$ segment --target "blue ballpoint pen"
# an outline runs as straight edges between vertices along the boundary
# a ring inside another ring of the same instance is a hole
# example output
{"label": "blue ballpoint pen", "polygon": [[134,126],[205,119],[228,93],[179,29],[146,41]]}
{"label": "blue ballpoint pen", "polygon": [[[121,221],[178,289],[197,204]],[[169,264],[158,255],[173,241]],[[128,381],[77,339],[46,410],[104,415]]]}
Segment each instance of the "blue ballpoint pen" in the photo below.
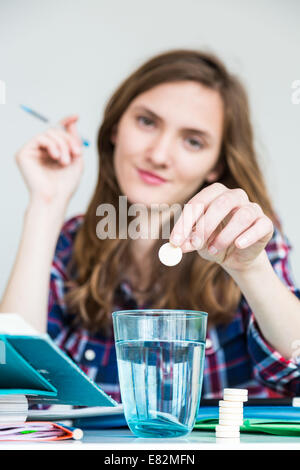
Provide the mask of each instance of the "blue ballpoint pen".
{"label": "blue ballpoint pen", "polygon": [[[50,120],[44,116],[28,107],[24,105],[20,105],[21,109],[35,117],[40,120],[51,125]],[[87,147],[88,145],[89,147],[89,141],[86,141],[88,140],[82,138],[82,144]],[[58,126],[63,128],[63,126],[59,125]],[[57,127],[57,125],[57,124],[53,126]]]}
{"label": "blue ballpoint pen", "polygon": [[82,430],[79,428],[75,428],[71,426],[60,423],[56,423],[63,427],[67,429],[72,432],[72,438],[75,440],[80,440],[82,439],[84,434]]}

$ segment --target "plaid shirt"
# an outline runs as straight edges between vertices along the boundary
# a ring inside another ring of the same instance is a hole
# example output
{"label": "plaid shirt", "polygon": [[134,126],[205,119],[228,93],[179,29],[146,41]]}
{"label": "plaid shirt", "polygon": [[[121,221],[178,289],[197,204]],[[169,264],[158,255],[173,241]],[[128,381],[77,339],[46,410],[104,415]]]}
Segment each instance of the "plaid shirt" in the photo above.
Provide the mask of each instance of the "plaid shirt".
{"label": "plaid shirt", "polygon": [[[249,397],[268,397],[300,395],[300,363],[297,359],[287,360],[265,340],[259,328],[254,315],[244,297],[242,296],[234,318],[229,325],[210,328],[207,333],[206,350],[202,394],[203,398],[221,398],[224,387],[248,388]],[[70,325],[74,317],[68,313],[64,300],[64,295],[67,290],[65,283],[68,279],[66,267],[71,255],[75,236],[83,220],[81,215],[67,221],[64,225],[58,240],[51,270],[48,312],[48,332],[57,345],[67,353],[89,377],[93,379],[104,391],[117,401],[121,401],[118,379],[116,355],[113,334],[107,338],[99,333],[93,334],[82,328],[75,329]],[[293,293],[300,299],[300,290],[295,287],[287,254],[292,248],[287,238],[275,228],[274,233],[266,248],[267,255],[277,275],[288,288]],[[133,296],[129,282],[124,282],[120,284],[116,296],[115,310],[144,308],[139,306]]]}

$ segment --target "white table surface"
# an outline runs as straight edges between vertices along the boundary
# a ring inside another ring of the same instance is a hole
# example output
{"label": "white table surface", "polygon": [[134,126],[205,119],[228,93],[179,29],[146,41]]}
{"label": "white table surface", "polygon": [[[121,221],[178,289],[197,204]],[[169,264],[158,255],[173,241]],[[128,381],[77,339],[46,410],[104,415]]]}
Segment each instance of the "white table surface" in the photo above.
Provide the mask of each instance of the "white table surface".
{"label": "white table surface", "polygon": [[162,439],[140,438],[135,437],[129,429],[125,428],[118,429],[96,430],[85,430],[83,439],[79,441],[69,440],[57,442],[38,443],[22,442],[0,442],[0,451],[5,448],[10,449],[14,447],[20,448],[45,449],[53,448],[68,449],[104,449],[109,451],[108,455],[117,449],[126,450],[130,455],[130,450],[144,449],[148,450],[168,449],[174,451],[209,449],[213,448],[218,449],[228,448],[233,449],[247,449],[263,447],[282,449],[300,449],[300,437],[267,435],[267,434],[240,433],[240,442],[233,444],[225,440],[222,443],[216,442],[215,433],[206,431],[194,431],[185,438]]}

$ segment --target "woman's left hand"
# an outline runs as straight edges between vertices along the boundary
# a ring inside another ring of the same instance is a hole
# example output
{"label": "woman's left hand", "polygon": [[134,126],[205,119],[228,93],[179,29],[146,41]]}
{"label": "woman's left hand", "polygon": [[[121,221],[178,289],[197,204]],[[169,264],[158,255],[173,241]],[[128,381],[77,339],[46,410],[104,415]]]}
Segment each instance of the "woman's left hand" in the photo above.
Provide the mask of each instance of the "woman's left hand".
{"label": "woman's left hand", "polygon": [[256,203],[250,202],[247,194],[242,188],[230,189],[220,183],[213,183],[196,194],[185,206],[171,233],[170,242],[176,246],[180,246],[183,252],[188,252],[196,250],[205,259],[216,262],[228,271],[244,271],[254,266],[269,240],[271,239],[274,229],[271,219],[265,215],[260,206]]}

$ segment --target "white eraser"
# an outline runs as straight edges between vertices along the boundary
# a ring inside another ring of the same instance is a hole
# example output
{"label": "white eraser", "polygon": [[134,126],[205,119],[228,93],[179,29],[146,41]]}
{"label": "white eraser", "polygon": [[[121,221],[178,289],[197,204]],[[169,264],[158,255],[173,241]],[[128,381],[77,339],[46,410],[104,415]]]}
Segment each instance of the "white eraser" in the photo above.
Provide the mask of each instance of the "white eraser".
{"label": "white eraser", "polygon": [[182,251],[180,247],[177,247],[168,242],[161,246],[158,253],[159,258],[162,263],[167,266],[172,266],[176,265],[181,261],[182,257]]}
{"label": "white eraser", "polygon": [[72,431],[73,435],[74,436],[72,436],[74,440],[80,440],[82,439],[84,434],[82,430],[80,428],[76,428],[76,429]]}

